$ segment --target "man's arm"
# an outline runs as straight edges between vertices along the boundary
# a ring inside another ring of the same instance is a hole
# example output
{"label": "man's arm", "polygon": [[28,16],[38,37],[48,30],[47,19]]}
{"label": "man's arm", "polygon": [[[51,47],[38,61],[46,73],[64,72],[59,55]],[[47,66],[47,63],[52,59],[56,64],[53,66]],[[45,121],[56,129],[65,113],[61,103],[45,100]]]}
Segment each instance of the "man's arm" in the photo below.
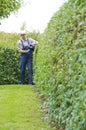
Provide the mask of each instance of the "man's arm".
{"label": "man's arm", "polygon": [[35,46],[35,45],[39,44],[37,43],[39,42],[31,38],[29,38],[30,40],[31,45]]}
{"label": "man's arm", "polygon": [[31,50],[27,49],[29,50],[23,50],[22,44],[20,39],[17,45],[19,54],[20,53],[27,53]]}
{"label": "man's arm", "polygon": [[19,52],[22,53],[28,53],[30,50],[29,49],[27,50],[18,49]]}

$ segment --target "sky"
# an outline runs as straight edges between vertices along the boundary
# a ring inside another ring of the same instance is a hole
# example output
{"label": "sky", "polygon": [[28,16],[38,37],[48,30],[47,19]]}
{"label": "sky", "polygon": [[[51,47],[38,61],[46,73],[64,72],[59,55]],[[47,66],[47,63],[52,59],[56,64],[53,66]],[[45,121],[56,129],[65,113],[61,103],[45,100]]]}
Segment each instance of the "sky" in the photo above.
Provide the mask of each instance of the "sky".
{"label": "sky", "polygon": [[20,29],[23,24],[24,22],[28,31],[34,31],[32,30],[40,31],[42,33],[45,29],[46,28],[49,21],[56,11],[59,10],[59,9],[65,1],[68,1],[66,0],[24,0],[24,4],[22,6],[18,11],[16,14],[12,14],[8,17],[10,18],[3,19],[1,22],[0,29],[0,31],[9,32],[20,32]]}

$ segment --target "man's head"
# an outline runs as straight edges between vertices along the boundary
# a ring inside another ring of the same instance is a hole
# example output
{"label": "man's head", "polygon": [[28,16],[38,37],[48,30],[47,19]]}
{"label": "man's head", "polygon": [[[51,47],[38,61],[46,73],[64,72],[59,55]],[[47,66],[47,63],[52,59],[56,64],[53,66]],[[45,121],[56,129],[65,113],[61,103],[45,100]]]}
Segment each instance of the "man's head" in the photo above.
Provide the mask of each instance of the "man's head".
{"label": "man's head", "polygon": [[20,34],[22,38],[22,39],[26,39],[26,32],[25,31],[21,31]]}

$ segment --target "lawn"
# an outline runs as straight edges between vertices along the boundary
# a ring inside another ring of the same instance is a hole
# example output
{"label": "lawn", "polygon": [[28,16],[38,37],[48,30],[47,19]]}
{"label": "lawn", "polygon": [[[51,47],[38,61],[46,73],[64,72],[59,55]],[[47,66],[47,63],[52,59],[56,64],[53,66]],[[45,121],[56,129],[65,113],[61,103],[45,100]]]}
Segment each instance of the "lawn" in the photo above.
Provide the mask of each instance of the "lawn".
{"label": "lawn", "polygon": [[43,121],[42,119],[42,115],[40,111],[40,101],[37,97],[37,93],[33,92],[33,88],[32,86],[22,85],[1,85],[0,88],[0,130],[51,130],[51,129],[48,124]]}

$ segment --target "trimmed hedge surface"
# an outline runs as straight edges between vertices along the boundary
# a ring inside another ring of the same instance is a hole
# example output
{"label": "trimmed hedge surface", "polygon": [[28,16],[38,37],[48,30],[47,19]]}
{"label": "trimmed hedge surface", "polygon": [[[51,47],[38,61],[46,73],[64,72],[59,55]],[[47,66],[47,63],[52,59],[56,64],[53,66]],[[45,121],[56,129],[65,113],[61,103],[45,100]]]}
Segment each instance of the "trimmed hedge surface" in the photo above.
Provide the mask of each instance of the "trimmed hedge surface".
{"label": "trimmed hedge surface", "polygon": [[4,48],[0,48],[0,84],[18,84],[20,80],[19,63],[19,57],[18,52],[12,49]]}
{"label": "trimmed hedge surface", "polygon": [[47,104],[49,108],[49,116],[52,122],[54,122],[57,128],[62,128],[66,130],[85,130],[86,128],[86,76],[86,25],[86,1],[84,0],[69,0],[69,2],[64,4],[59,11],[55,13],[53,17],[51,19],[40,41],[41,44],[40,44],[38,53],[37,58],[37,65],[35,79],[41,91],[47,95]]}

